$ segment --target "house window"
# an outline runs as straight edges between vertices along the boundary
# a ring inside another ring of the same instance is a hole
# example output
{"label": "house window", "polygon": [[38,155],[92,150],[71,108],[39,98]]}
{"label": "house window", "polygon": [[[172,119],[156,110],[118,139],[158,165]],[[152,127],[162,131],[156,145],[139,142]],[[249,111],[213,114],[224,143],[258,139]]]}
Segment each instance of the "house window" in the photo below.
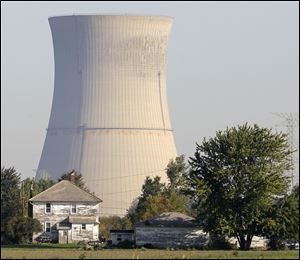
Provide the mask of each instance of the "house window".
{"label": "house window", "polygon": [[122,239],[122,235],[121,234],[117,234],[117,241],[121,241]]}
{"label": "house window", "polygon": [[51,223],[50,222],[46,222],[45,225],[45,231],[46,233],[50,233],[51,231]]}
{"label": "house window", "polygon": [[82,230],[86,230],[86,224],[82,224],[82,228],[81,226]]}
{"label": "house window", "polygon": [[51,213],[51,204],[50,203],[46,203],[45,213],[46,212],[47,213]]}
{"label": "house window", "polygon": [[73,214],[77,213],[76,204],[71,204],[71,213]]}

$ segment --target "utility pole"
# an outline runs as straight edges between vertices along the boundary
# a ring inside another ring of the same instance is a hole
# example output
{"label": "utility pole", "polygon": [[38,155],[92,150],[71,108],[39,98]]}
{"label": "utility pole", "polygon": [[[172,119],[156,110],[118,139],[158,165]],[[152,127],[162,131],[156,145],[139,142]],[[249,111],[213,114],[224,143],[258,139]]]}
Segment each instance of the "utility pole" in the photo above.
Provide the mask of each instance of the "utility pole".
{"label": "utility pole", "polygon": [[[298,147],[299,146],[295,136],[296,130],[298,126],[299,129],[299,117],[298,113],[271,113],[279,117],[284,120],[280,123],[281,124],[275,126],[285,127],[285,130],[288,137],[288,141],[289,147],[291,151],[297,151]],[[288,176],[291,177],[291,189],[294,187],[295,183],[295,171],[296,165],[298,161],[295,157],[295,152],[293,152],[290,156],[290,162],[293,167],[293,169],[289,170],[287,173]]]}

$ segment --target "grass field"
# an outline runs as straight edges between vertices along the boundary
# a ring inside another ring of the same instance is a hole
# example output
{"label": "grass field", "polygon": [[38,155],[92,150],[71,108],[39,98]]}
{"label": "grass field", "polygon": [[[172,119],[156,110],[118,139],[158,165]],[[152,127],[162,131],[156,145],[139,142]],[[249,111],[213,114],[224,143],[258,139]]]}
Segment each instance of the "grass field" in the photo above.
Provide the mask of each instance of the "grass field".
{"label": "grass field", "polygon": [[299,250],[271,251],[216,251],[192,250],[188,251],[182,250],[175,250],[173,251],[169,250],[147,249],[107,249],[96,251],[85,251],[80,249],[75,245],[68,245],[67,247],[64,245],[46,245],[32,246],[29,245],[25,246],[1,247],[1,259],[78,259],[163,259],[239,259],[299,259]]}

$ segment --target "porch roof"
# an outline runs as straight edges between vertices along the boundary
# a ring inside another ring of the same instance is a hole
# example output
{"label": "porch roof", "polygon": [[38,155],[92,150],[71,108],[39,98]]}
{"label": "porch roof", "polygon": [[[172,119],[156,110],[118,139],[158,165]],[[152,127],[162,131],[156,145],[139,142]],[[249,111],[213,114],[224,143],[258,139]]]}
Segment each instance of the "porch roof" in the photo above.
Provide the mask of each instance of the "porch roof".
{"label": "porch roof", "polygon": [[69,216],[69,222],[73,224],[95,224],[99,223],[97,219],[97,217],[93,216]]}

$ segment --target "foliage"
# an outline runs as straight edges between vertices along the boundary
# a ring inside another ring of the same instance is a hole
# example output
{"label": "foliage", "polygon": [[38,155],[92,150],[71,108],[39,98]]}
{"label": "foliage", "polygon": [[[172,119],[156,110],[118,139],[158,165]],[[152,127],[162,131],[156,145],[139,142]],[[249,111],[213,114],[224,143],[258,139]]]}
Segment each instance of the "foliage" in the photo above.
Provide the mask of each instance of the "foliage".
{"label": "foliage", "polygon": [[147,205],[141,219],[144,220],[150,219],[162,213],[167,212],[180,212],[184,214],[188,214],[187,205],[186,206],[187,201],[187,197],[183,195],[173,192],[168,195],[170,196],[166,196],[163,193],[155,196],[149,196],[146,201]]}
{"label": "foliage", "polygon": [[37,219],[33,219],[28,217],[24,217],[19,215],[19,216],[11,218],[8,222],[6,227],[6,231],[7,239],[11,242],[15,244],[21,244],[28,243],[32,237],[33,232],[38,232],[42,231],[42,227],[40,223]]}
{"label": "foliage", "polygon": [[157,176],[153,178],[147,177],[144,184],[142,188],[142,194],[138,199],[134,201],[132,205],[128,211],[128,216],[132,222],[134,224],[140,221],[148,219],[156,216],[164,212],[175,211],[187,214],[190,214],[190,204],[189,200],[187,196],[181,193],[181,189],[183,177],[185,175],[188,168],[184,161],[185,159],[183,155],[179,156],[169,162],[166,168],[166,174],[168,178],[168,184],[164,184],[160,182],[160,178],[161,177]]}
{"label": "foliage", "polygon": [[32,233],[41,230],[41,226],[39,221],[25,216],[23,206],[25,201],[22,195],[23,195],[20,188],[20,175],[13,167],[7,168],[2,167],[1,172],[1,244],[16,243],[24,243],[29,241],[32,236]]}
{"label": "foliage", "polygon": [[86,187],[82,174],[74,170],[71,170],[71,171],[64,173],[61,176],[58,180],[58,181],[67,180],[72,182],[77,186],[83,189],[88,192],[90,192],[88,188]]}
{"label": "foliage", "polygon": [[160,178],[161,177],[157,176],[153,178],[147,177],[142,187],[142,193],[137,200],[138,201],[134,201],[132,206],[128,211],[128,217],[130,220],[132,224],[134,224],[141,220],[147,206],[147,200],[150,196],[154,196],[159,194],[162,192],[164,185],[160,183]]}
{"label": "foliage", "polygon": [[125,229],[125,230],[133,228],[131,223],[128,217],[111,216],[109,217],[100,217],[99,220],[100,224],[99,225],[99,234],[106,238],[107,239],[111,239],[110,230],[113,229]]}
{"label": "foliage", "polygon": [[191,169],[185,176],[185,193],[191,196],[196,203],[198,219],[204,230],[221,235],[233,236],[237,238],[241,249],[250,249],[251,242],[254,235],[261,235],[263,226],[267,224],[263,222],[263,210],[270,206],[274,197],[284,195],[287,191],[289,180],[284,176],[283,172],[292,168],[289,157],[292,152],[288,149],[287,136],[281,133],[272,133],[271,129],[261,128],[255,124],[252,128],[246,124],[245,125],[226,129],[225,131],[218,131],[215,137],[208,140],[205,139],[201,145],[197,144],[195,156],[190,158],[189,162]]}
{"label": "foliage", "polygon": [[299,186],[295,186],[290,194],[288,194],[283,197],[276,198],[270,208],[265,210],[265,219],[268,224],[264,230],[264,235],[269,238],[269,247],[273,250],[277,250],[283,248],[286,240],[294,240],[299,241]]}
{"label": "foliage", "polygon": [[7,168],[2,167],[1,170],[1,244],[9,242],[9,235],[13,233],[12,228],[10,224],[12,218],[16,217],[20,212],[21,205],[20,200],[20,191],[19,187],[20,179],[20,175],[13,167]]}
{"label": "foliage", "polygon": [[17,203],[19,203],[20,195],[19,185],[20,181],[20,174],[16,172],[16,170],[12,167],[5,169],[3,166],[1,169],[1,223],[9,218],[18,214],[20,210],[20,205]]}
{"label": "foliage", "polygon": [[177,157],[176,156],[175,160],[171,160],[168,164],[166,169],[166,173],[169,181],[169,183],[167,186],[167,191],[170,192],[176,192],[180,191],[181,188],[183,183],[183,177],[186,173],[188,169],[188,167],[185,162],[185,158],[184,155],[181,155]]}
{"label": "foliage", "polygon": [[52,179],[45,179],[35,180],[34,178],[30,179],[31,178],[26,178],[23,182],[22,180],[21,189],[21,193],[22,197],[21,200],[22,206],[23,216],[28,216],[28,200],[32,197],[36,196],[38,194],[54,185],[56,182]]}

